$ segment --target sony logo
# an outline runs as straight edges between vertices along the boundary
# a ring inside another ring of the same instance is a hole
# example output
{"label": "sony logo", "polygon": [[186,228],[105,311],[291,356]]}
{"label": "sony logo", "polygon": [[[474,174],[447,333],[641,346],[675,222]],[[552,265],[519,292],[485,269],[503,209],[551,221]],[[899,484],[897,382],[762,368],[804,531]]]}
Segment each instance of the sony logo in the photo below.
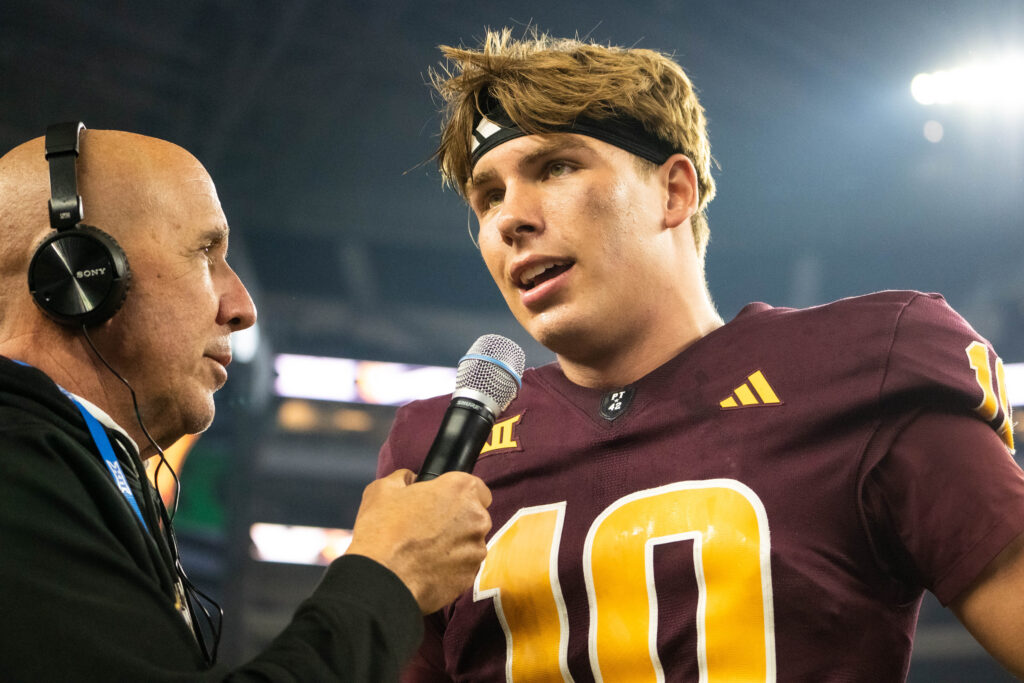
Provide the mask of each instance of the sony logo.
{"label": "sony logo", "polygon": [[94,269],[90,269],[80,270],[75,273],[76,279],[81,279],[105,274],[106,268],[95,268]]}

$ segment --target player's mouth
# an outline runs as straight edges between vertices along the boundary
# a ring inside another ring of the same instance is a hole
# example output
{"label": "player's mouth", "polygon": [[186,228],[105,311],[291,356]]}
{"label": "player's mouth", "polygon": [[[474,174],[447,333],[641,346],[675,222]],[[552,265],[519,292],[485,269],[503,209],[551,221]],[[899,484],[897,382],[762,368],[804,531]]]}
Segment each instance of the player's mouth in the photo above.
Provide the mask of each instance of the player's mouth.
{"label": "player's mouth", "polygon": [[557,277],[568,270],[573,266],[573,261],[568,260],[534,264],[522,269],[515,279],[516,286],[525,291],[529,291],[540,285]]}

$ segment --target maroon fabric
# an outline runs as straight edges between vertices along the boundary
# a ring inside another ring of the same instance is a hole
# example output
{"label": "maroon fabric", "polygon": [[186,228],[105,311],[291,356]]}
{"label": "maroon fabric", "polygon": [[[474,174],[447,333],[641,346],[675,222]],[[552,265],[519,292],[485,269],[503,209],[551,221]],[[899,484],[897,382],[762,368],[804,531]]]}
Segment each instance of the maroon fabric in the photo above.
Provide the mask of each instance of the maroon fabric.
{"label": "maroon fabric", "polygon": [[[681,482],[724,483],[748,491],[764,509],[770,543],[770,654],[779,681],[893,681],[905,678],[922,589],[933,590],[945,603],[957,596],[1008,542],[1024,529],[1024,477],[995,432],[1005,417],[1001,413],[987,426],[974,412],[984,396],[965,349],[980,338],[938,295],[886,291],[801,311],[751,303],[735,318],[635,384],[631,405],[611,423],[598,414],[604,392],[571,385],[555,364],[526,372],[520,395],[498,421],[519,417],[509,434],[516,444],[484,451],[475,470],[492,488],[494,533],[526,507],[565,503],[557,551],[558,582],[568,626],[568,669],[576,683],[594,680],[588,642],[591,615],[584,560],[586,536],[601,514],[622,497]],[[406,680],[504,681],[508,643],[492,598],[474,599],[471,591],[426,623],[430,634]],[[698,681],[698,584],[693,540],[682,538],[650,548],[657,617],[657,653],[668,681]],[[401,408],[379,461],[381,475],[403,466],[417,471],[449,401],[442,396]],[[749,377],[759,371],[776,395],[756,395]],[[758,404],[743,406],[738,389],[744,385]],[[707,524],[704,539],[718,530]],[[722,407],[730,396],[738,407]]]}

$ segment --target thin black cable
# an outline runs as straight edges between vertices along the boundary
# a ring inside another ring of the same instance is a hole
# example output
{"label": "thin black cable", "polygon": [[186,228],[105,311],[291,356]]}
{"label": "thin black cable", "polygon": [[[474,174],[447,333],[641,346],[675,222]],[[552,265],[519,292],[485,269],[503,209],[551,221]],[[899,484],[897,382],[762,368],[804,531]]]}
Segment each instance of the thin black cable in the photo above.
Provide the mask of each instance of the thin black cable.
{"label": "thin black cable", "polygon": [[169,512],[169,519],[173,521],[179,505],[181,488],[179,479],[173,468],[170,465],[162,449],[157,446],[158,454],[160,459],[154,471],[154,486],[162,503],[163,500],[159,485],[161,469],[165,467],[172,477],[174,481],[173,498],[171,510]]}
{"label": "thin black cable", "polygon": [[[188,602],[189,613],[196,631],[201,649],[206,660],[212,665],[216,660],[223,627],[224,612],[219,603],[193,584],[181,564],[177,546],[176,536],[169,518],[167,508],[159,497],[157,503],[165,531],[165,536],[173,554],[175,572],[182,582]],[[213,647],[208,650],[197,616],[197,607],[202,614],[208,629],[213,637]],[[203,599],[217,611],[216,620],[204,604]]]}
{"label": "thin black cable", "polygon": [[[185,572],[181,563],[172,523],[180,498],[180,480],[167,460],[163,450],[155,441],[144,424],[138,404],[136,393],[128,381],[110,365],[96,347],[88,332],[88,328],[83,324],[82,332],[92,351],[102,363],[129,391],[137,421],[148,442],[156,449],[161,461],[154,472],[154,477],[157,503],[165,538],[171,552],[175,572],[183,586],[188,610],[199,646],[206,661],[211,665],[215,663],[221,638],[224,614],[223,609],[218,602],[194,585]],[[175,485],[172,511],[168,511],[159,490],[159,477],[160,469],[165,466],[171,474]],[[212,649],[208,649],[203,631],[197,618],[196,607],[202,614],[213,639]],[[204,600],[217,610],[216,622],[202,600]]]}
{"label": "thin black cable", "polygon": [[169,512],[170,519],[173,520],[177,510],[180,498],[180,482],[178,476],[167,460],[163,449],[156,443],[143,422],[138,404],[136,393],[128,381],[115,370],[106,360],[96,347],[88,332],[88,328],[83,324],[82,330],[86,340],[94,353],[107,369],[121,382],[126,386],[129,392],[138,424],[149,442],[156,450],[160,460],[154,474],[158,496],[162,499],[159,489],[159,473],[161,468],[166,466],[174,481],[174,498],[172,508]]}

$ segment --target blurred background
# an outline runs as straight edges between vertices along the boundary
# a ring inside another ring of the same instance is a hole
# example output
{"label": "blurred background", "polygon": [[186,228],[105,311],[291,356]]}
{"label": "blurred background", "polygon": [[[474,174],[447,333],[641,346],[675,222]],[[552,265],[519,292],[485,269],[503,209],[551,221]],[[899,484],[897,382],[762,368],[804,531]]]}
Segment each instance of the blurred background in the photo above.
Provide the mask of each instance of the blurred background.
{"label": "blurred background", "polygon": [[[477,336],[494,331],[523,345],[530,366],[551,360],[512,320],[467,234],[468,212],[430,163],[439,123],[426,72],[439,61],[438,44],[476,44],[486,26],[526,27],[673,53],[695,82],[708,115],[719,193],[708,211],[712,233],[707,266],[711,291],[726,320],[750,300],[801,307],[878,289],[907,288],[942,292],[996,347],[1009,365],[1024,358],[1024,0],[869,0],[854,3],[657,0],[498,3],[485,1],[189,0],[154,2],[7,0],[0,7],[0,150],[41,134],[50,122],[81,118],[89,127],[126,129],[170,140],[190,149],[213,174],[232,227],[231,256],[261,311],[258,330],[238,340],[231,381],[218,398],[218,420],[202,438],[178,444],[184,485],[177,521],[188,570],[228,611],[222,657],[237,662],[268,642],[316,582],[322,563],[344,548],[345,536],[397,402],[452,389],[451,367]],[[930,597],[923,608],[911,681],[1010,681]],[[1011,368],[1011,395],[1024,380]]]}

